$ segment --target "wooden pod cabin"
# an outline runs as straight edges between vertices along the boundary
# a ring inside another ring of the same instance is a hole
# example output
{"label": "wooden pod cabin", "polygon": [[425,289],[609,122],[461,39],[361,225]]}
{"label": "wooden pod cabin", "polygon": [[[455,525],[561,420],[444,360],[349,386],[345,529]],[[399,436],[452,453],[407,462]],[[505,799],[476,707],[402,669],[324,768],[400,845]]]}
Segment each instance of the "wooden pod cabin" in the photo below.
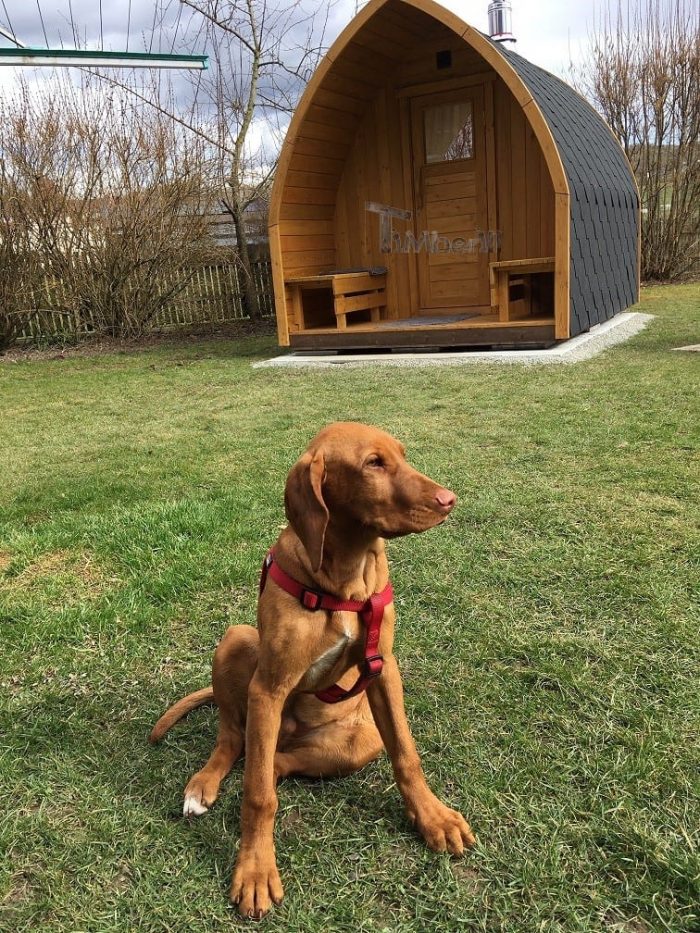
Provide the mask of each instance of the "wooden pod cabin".
{"label": "wooden pod cabin", "polygon": [[639,285],[639,198],[629,163],[605,122],[570,86],[470,27],[432,0],[372,0],[339,36],[311,80],[288,129],[273,189],[269,230],[280,345],[311,349],[480,346],[491,345],[542,346],[574,336],[622,311],[637,300]]}

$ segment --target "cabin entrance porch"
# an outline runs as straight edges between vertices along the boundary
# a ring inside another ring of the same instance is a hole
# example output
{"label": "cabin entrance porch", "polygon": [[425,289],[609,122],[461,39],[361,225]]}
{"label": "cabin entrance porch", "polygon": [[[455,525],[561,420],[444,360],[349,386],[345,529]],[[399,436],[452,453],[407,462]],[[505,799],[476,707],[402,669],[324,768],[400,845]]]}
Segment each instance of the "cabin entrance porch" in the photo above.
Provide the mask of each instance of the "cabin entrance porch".
{"label": "cabin entrance porch", "polygon": [[[543,346],[554,339],[553,257],[526,258],[529,245],[519,232],[523,222],[512,212],[502,219],[509,224],[515,217],[518,230],[505,230],[506,253],[501,251],[499,184],[513,186],[522,167],[512,156],[496,146],[497,78],[492,72],[457,80],[421,83],[386,90],[386,107],[391,102],[395,120],[393,128],[375,118],[370,136],[360,133],[347,159],[337,192],[322,190],[322,204],[306,206],[309,216],[323,213],[333,234],[334,258],[350,263],[311,270],[306,266],[283,277],[290,346],[369,347],[410,345],[419,339],[425,346],[522,344]],[[316,245],[316,237],[301,239],[310,221],[283,227],[299,237],[300,252],[291,255],[301,263],[301,246]],[[391,165],[391,205],[378,199],[389,200],[382,174],[382,153]],[[376,180],[368,181],[368,150],[376,149],[373,161],[379,173]],[[539,151],[527,157],[541,172]],[[507,263],[517,247],[513,268]],[[297,246],[290,234],[283,242]],[[326,214],[326,200],[334,217]]]}
{"label": "cabin entrance porch", "polygon": [[[280,344],[295,347],[342,347],[542,345],[568,335],[569,197],[559,177],[551,174],[558,161],[529,92],[503,67],[501,54],[472,33],[454,32],[451,21],[442,23],[431,5],[430,16],[418,3],[374,0],[377,20],[368,15],[316,74],[294,119],[280,161],[270,210],[270,238]],[[385,48],[394,49],[381,68]],[[374,32],[381,21],[382,41]]]}

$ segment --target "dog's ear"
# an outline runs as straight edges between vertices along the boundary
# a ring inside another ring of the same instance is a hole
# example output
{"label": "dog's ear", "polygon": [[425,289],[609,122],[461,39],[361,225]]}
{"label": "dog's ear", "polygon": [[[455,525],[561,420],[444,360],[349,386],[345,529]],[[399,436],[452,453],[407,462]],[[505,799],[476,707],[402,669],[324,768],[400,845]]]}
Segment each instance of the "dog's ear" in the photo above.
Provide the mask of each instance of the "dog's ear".
{"label": "dog's ear", "polygon": [[286,515],[293,529],[302,542],[310,558],[313,569],[318,572],[322,564],[324,539],[330,513],[324,501],[322,487],[325,476],[325,461],[322,451],[318,451],[314,454],[306,452],[292,468],[288,476],[285,489],[285,509]]}

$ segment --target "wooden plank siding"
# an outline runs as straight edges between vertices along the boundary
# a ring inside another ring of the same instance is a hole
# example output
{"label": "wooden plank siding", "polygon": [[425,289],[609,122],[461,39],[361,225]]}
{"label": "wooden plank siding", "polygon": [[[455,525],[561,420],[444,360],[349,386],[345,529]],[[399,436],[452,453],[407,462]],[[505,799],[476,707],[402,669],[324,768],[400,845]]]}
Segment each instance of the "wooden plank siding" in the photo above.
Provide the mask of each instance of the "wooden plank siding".
{"label": "wooden plank siding", "polygon": [[[335,221],[335,235],[339,267],[387,266],[387,318],[410,317],[416,305],[410,284],[412,277],[408,267],[414,264],[411,256],[395,252],[381,253],[379,215],[366,210],[367,201],[412,211],[412,198],[407,200],[404,182],[404,157],[402,149],[402,131],[399,102],[394,92],[394,85],[387,83],[379,92],[369,108],[358,130],[355,143],[350,151],[339,188]],[[403,235],[411,226],[411,222],[394,219],[392,228]]]}
{"label": "wooden plank siding", "polygon": [[500,260],[531,259],[554,255],[554,193],[551,177],[535,134],[521,107],[503,81],[499,79],[494,84],[494,115],[497,213],[501,239]]}
{"label": "wooden plank siding", "polygon": [[[428,348],[449,346],[458,347],[489,347],[503,345],[518,345],[528,347],[549,347],[555,342],[554,326],[550,323],[517,321],[506,324],[496,323],[491,326],[460,328],[437,327],[420,329],[416,327],[410,327],[403,330],[392,330],[372,329],[368,327],[348,329],[344,331],[326,331],[323,335],[324,348],[342,351],[352,349],[407,348],[414,349],[418,347]],[[319,349],[318,336],[308,332],[291,335],[290,343],[293,349]]]}

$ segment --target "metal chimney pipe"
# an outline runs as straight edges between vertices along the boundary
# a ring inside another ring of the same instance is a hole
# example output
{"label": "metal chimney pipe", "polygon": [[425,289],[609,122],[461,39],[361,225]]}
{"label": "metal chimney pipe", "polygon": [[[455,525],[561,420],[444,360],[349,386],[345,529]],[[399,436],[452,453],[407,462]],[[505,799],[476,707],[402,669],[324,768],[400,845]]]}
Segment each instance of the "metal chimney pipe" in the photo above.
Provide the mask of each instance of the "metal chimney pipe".
{"label": "metal chimney pipe", "polygon": [[509,0],[492,0],[488,8],[489,32],[490,37],[496,41],[515,43],[516,40],[512,33],[512,10]]}

